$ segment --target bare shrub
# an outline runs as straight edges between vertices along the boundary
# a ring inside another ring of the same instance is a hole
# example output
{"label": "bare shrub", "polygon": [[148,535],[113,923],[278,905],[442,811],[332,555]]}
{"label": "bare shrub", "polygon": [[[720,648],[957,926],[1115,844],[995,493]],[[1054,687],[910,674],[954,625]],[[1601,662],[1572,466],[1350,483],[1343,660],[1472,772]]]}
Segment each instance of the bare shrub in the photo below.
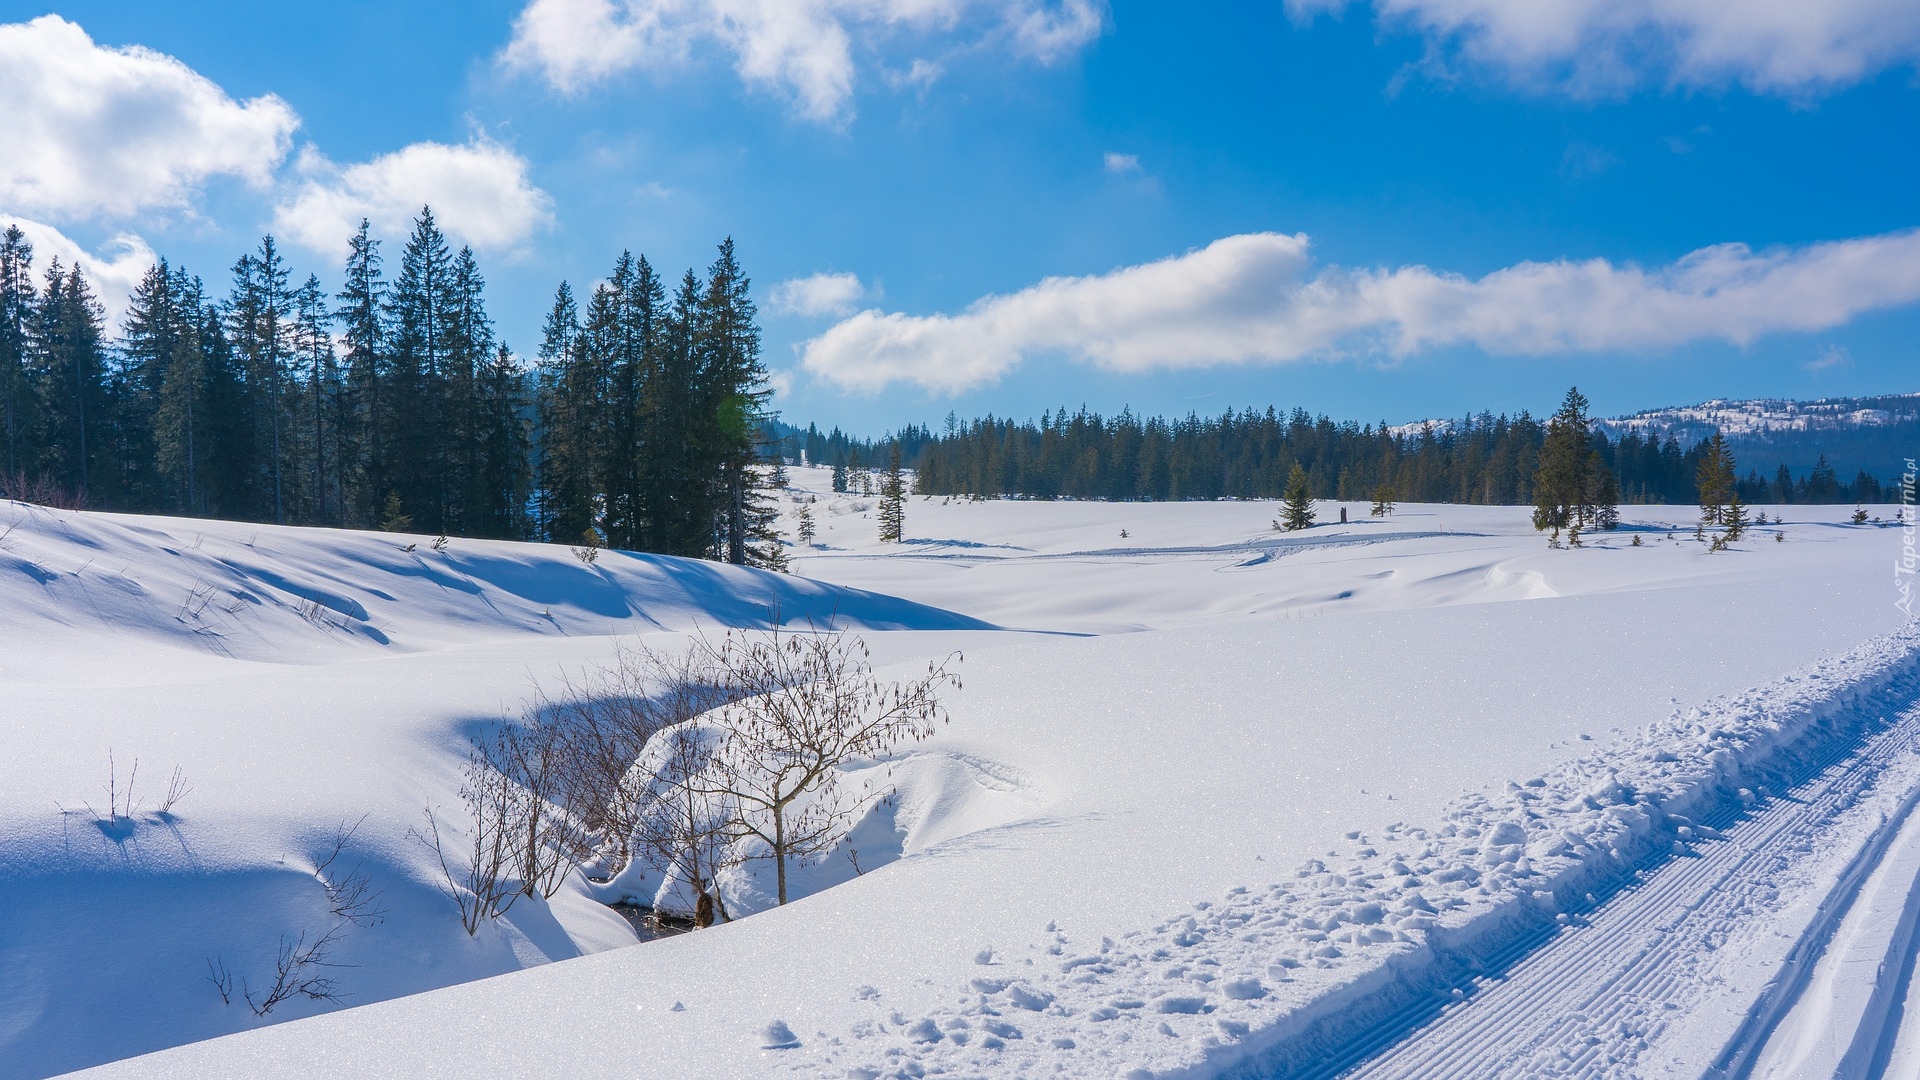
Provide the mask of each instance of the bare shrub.
{"label": "bare shrub", "polygon": [[[570,774],[578,768],[573,762],[559,727],[534,718],[523,724],[501,726],[491,737],[474,740],[475,755],[470,759],[469,786],[483,786],[497,793],[478,808],[499,818],[487,826],[502,835],[509,865],[523,895],[550,897],[558,890],[568,870],[593,856],[592,836],[571,817],[564,805]],[[473,768],[494,774],[487,777],[474,776]]]}
{"label": "bare shrub", "polygon": [[206,961],[208,974],[205,978],[214,985],[224,1004],[230,1004],[234,987],[234,976],[226,966],[223,959],[209,957]]}
{"label": "bare shrub", "polygon": [[964,659],[958,652],[928,667],[924,677],[884,683],[873,674],[865,641],[843,632],[790,633],[777,629],[764,633],[731,631],[717,644],[702,638],[700,645],[726,679],[724,704],[713,716],[725,738],[699,781],[705,795],[732,807],[730,827],[734,841],[758,841],[775,865],[778,903],[788,902],[788,866],[805,864],[841,842],[865,806],[888,793],[870,785],[852,793],[841,789],[844,764],[884,756],[900,743],[926,739],[948,718],[939,694],[961,684],[953,669]]}
{"label": "bare shrub", "polygon": [[697,927],[709,926],[716,916],[724,922],[731,919],[718,885],[719,874],[740,863],[734,810],[708,775],[721,739],[716,731],[685,724],[659,734],[665,748],[650,760],[655,769],[644,778],[645,792],[636,793],[633,835],[641,860],[664,877],[680,876],[695,895],[694,921]]}
{"label": "bare shrub", "polygon": [[564,675],[552,695],[541,690],[526,715],[551,731],[560,744],[563,766],[562,794],[566,806],[580,826],[594,835],[616,871],[631,861],[630,839],[639,823],[638,812],[645,794],[633,786],[640,781],[630,773],[651,738],[661,731],[699,715],[720,702],[718,676],[702,665],[703,655],[692,648],[680,653],[664,653],[640,645],[619,647],[613,666],[593,669],[577,678]]}
{"label": "bare shrub", "polygon": [[314,873],[325,889],[331,913],[346,922],[361,926],[370,926],[379,923],[387,911],[378,904],[383,892],[372,888],[370,875],[364,870],[364,864],[357,861],[351,869],[337,867],[345,849],[365,820],[364,816],[350,827],[343,823],[337,828],[328,855],[316,862]]}
{"label": "bare shrub", "polygon": [[61,510],[75,511],[86,509],[86,499],[78,492],[67,488],[46,476],[29,476],[22,468],[10,472],[0,471],[0,500],[9,500]]}
{"label": "bare shrub", "polygon": [[414,835],[436,855],[443,872],[440,887],[456,905],[462,926],[471,937],[485,921],[505,913],[521,893],[513,883],[511,840],[507,832],[510,781],[487,763],[484,756],[477,748],[470,752],[467,780],[460,791],[471,821],[464,846],[450,853],[437,816],[430,807],[425,813],[427,830]]}
{"label": "bare shrub", "polygon": [[109,809],[108,819],[121,819],[130,818],[136,809],[134,794],[138,768],[138,758],[134,759],[124,789],[119,786],[114,756],[110,748],[109,753],[109,775],[105,790]]}
{"label": "bare shrub", "polygon": [[[344,966],[331,961],[331,952],[348,923],[343,921],[309,943],[305,930],[293,942],[281,937],[276,960],[274,982],[257,997],[242,978],[243,998],[256,1015],[265,1017],[278,1005],[291,998],[303,996],[310,999],[338,1003],[342,1000],[339,988],[324,972]],[[231,990],[230,975],[223,999]]]}
{"label": "bare shrub", "polygon": [[170,815],[174,806],[193,790],[185,782],[182,768],[176,765],[158,811],[161,815]]}

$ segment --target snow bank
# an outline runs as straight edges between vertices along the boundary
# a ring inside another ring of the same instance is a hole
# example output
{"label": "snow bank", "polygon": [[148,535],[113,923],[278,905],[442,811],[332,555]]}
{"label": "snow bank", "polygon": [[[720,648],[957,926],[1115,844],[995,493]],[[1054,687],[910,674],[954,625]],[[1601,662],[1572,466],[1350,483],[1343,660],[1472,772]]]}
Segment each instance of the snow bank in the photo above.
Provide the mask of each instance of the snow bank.
{"label": "snow bank", "polygon": [[372,651],[405,651],[505,637],[635,633],[707,625],[764,626],[773,618],[795,624],[835,622],[870,630],[991,629],[980,620],[879,594],[812,580],[702,561],[602,550],[589,565],[563,546],[457,539],[436,550],[432,536],[264,526],[194,519],[64,512],[0,500],[0,598],[8,613],[0,640],[59,638],[78,643],[100,635],[133,636],[230,658],[301,664]]}
{"label": "snow bank", "polygon": [[[519,711],[538,684],[610,659],[615,641],[646,633],[675,641],[690,628],[816,621],[866,630],[963,630],[987,625],[963,615],[827,583],[704,562],[603,551],[590,566],[562,547],[455,539],[437,551],[429,537],[57,511],[1,501],[0,508],[0,850],[0,1076],[39,1076],[327,1010],[426,990],[634,942],[631,928],[576,880],[550,902],[527,898],[471,939],[454,922],[434,858],[417,837],[432,806],[456,843],[464,824],[459,791],[468,735]],[[280,944],[314,940],[339,923],[327,898],[327,878],[360,869],[382,914],[345,930],[327,957],[339,1003],[297,996],[256,1017],[244,999],[271,984]],[[362,823],[327,874],[319,869],[340,830]],[[163,809],[171,773],[177,765],[188,793]],[[234,976],[225,1002],[211,978],[217,965]]]}

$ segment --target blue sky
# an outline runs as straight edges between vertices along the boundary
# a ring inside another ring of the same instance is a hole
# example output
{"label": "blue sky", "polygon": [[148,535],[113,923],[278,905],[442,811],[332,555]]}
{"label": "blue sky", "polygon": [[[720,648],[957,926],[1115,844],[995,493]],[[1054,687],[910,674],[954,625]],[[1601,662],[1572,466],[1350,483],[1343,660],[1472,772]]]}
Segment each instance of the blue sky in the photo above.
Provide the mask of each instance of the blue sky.
{"label": "blue sky", "polygon": [[0,216],[27,220],[42,252],[84,257],[108,294],[155,251],[225,287],[226,268],[266,230],[281,235],[295,266],[334,284],[349,222],[368,212],[397,256],[404,208],[432,200],[451,230],[477,246],[501,335],[527,353],[559,279],[586,288],[628,247],[675,277],[732,234],[762,302],[766,353],[787,419],[872,433],[948,413],[1029,415],[1059,405],[1179,413],[1266,404],[1398,422],[1480,408],[1547,410],[1576,381],[1606,414],[1718,396],[1785,396],[1914,391],[1920,338],[1920,14],[1908,0],[1763,1],[1707,16],[1680,0],[1613,5],[1495,0],[1174,4],[1049,0],[521,0],[512,3],[274,5],[77,3],[0,9],[0,145]]}

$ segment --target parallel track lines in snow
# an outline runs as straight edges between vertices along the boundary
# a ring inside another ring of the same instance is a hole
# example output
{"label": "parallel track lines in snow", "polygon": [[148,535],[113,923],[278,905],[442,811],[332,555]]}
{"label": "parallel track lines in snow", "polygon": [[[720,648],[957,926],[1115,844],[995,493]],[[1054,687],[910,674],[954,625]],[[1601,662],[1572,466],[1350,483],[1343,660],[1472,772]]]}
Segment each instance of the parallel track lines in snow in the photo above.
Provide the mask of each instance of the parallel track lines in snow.
{"label": "parallel track lines in snow", "polygon": [[[1585,924],[1555,935],[1496,979],[1478,979],[1466,1000],[1442,1010],[1439,1018],[1346,1075],[1357,1078],[1479,1078],[1506,1076],[1639,1076],[1638,1056],[1669,1026],[1684,1020],[1729,933],[1753,912],[1775,909],[1779,872],[1814,852],[1829,824],[1859,802],[1892,765],[1920,751],[1920,704],[1908,696],[1890,722],[1834,744],[1794,773],[1799,782],[1786,796],[1765,801],[1737,820],[1706,822],[1724,828],[1721,838],[1694,843],[1685,857],[1673,858],[1595,909]],[[1807,934],[1831,935],[1840,910],[1851,900],[1859,878],[1845,874]],[[1822,943],[1816,939],[1795,950],[1807,953],[1771,985],[1769,996],[1789,1000]],[[1882,846],[1901,825],[1904,814],[1895,814],[1869,842],[1869,849]],[[1763,1014],[1779,1012],[1762,1004],[1749,1024],[1764,1027]]]}

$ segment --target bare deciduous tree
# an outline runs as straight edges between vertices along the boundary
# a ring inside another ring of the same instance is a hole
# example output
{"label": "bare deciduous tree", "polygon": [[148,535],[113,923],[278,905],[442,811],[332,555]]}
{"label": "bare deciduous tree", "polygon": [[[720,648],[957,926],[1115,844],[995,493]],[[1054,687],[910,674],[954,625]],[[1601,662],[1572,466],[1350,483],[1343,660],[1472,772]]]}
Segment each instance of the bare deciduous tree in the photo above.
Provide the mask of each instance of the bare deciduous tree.
{"label": "bare deciduous tree", "polygon": [[[571,868],[590,858],[593,852],[592,838],[567,812],[563,804],[570,776],[580,770],[568,760],[568,746],[558,725],[534,718],[523,724],[501,726],[490,738],[476,740],[468,784],[488,789],[495,796],[481,802],[480,811],[500,816],[488,827],[499,832],[507,849],[508,862],[523,895],[552,897]],[[488,777],[473,776],[474,770],[496,774]]]}
{"label": "bare deciduous tree", "polygon": [[960,686],[954,668],[964,659],[958,652],[928,667],[924,677],[888,683],[874,676],[864,640],[841,632],[792,633],[775,630],[763,634],[732,630],[719,642],[699,642],[725,680],[725,704],[712,714],[725,739],[703,776],[704,792],[733,808],[731,827],[734,841],[758,840],[775,866],[778,903],[788,902],[788,868],[823,854],[844,838],[864,806],[887,793],[868,785],[856,793],[841,790],[843,767],[858,760],[882,757],[899,744],[928,738],[947,718],[939,693]]}
{"label": "bare deciduous tree", "polygon": [[639,857],[664,877],[681,876],[695,895],[694,919],[697,927],[711,924],[715,915],[724,922],[731,919],[718,885],[719,874],[739,863],[733,807],[724,801],[708,774],[722,738],[719,731],[684,723],[657,736],[661,746],[644,778],[647,790],[635,793],[636,820],[634,835]]}
{"label": "bare deciduous tree", "polygon": [[470,752],[467,780],[460,791],[471,821],[463,849],[450,853],[436,813],[430,808],[425,811],[426,831],[414,834],[435,854],[443,870],[441,889],[457,906],[462,926],[471,937],[485,921],[505,913],[520,894],[512,878],[512,838],[508,833],[511,782],[489,764],[477,747]]}

